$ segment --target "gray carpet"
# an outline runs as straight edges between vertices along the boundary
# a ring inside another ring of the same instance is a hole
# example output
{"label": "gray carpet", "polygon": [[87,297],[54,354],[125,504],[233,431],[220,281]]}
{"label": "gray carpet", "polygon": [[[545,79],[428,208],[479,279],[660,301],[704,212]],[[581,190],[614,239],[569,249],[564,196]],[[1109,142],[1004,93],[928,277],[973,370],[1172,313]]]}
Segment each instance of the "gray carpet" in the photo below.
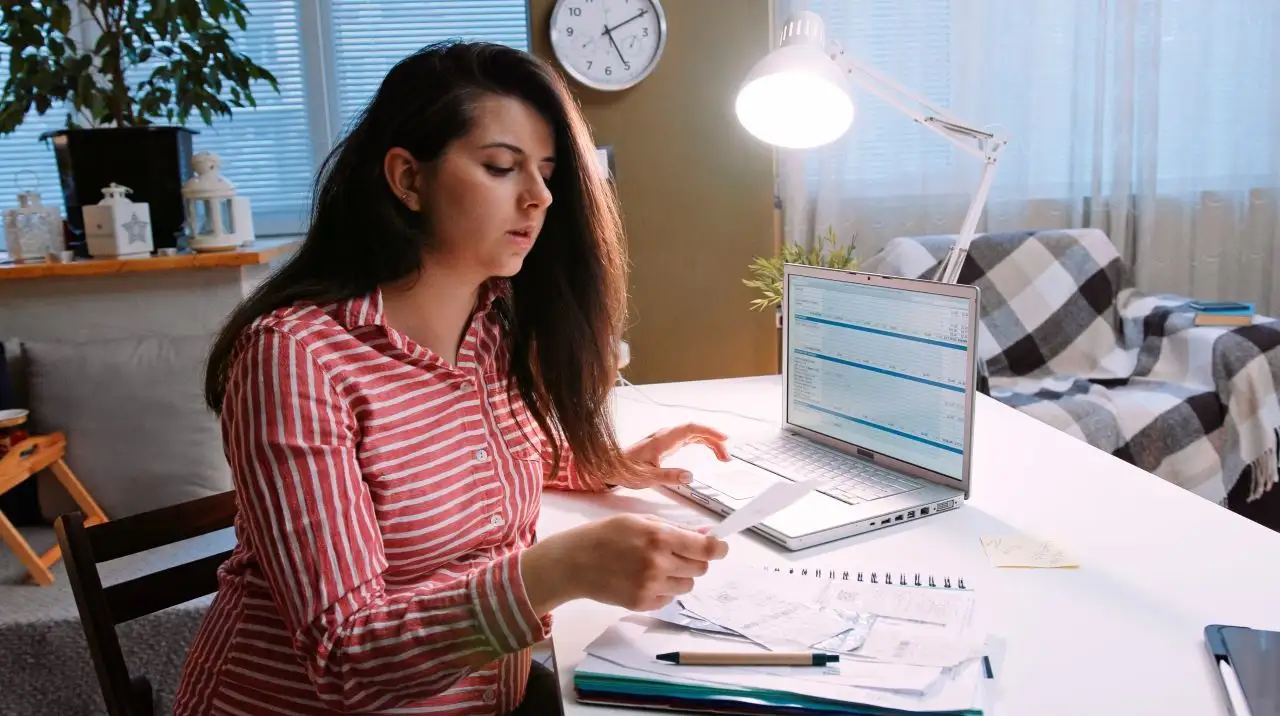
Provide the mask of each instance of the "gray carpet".
{"label": "gray carpet", "polygon": [[[55,583],[48,587],[34,586],[14,554],[0,542],[0,714],[7,716],[105,716],[106,710],[62,562],[54,568]],[[123,624],[117,629],[132,675],[145,675],[155,688],[156,714],[169,714],[187,650],[212,597],[207,597]],[[231,529],[100,565],[103,583],[107,585],[231,548],[236,543]],[[39,553],[57,542],[52,528],[21,530]]]}

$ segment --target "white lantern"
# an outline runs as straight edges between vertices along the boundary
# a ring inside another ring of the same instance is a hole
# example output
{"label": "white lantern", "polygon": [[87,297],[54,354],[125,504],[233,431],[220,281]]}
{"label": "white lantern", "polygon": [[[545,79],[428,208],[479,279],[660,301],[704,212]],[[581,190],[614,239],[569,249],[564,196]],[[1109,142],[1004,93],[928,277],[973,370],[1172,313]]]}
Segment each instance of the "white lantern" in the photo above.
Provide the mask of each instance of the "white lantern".
{"label": "white lantern", "polygon": [[235,195],[235,186],[220,172],[220,158],[212,152],[202,151],[193,156],[191,163],[196,174],[185,182],[182,189],[190,248],[196,251],[227,251],[252,242],[254,238],[249,198]]}
{"label": "white lantern", "polygon": [[65,247],[61,214],[56,206],[43,206],[39,192],[27,189],[16,195],[20,206],[3,211],[6,249],[11,260],[18,263],[36,262],[46,260],[48,256],[60,254]]}
{"label": "white lantern", "polygon": [[125,196],[132,190],[113,182],[101,191],[104,197],[98,204],[83,207],[84,222],[87,248],[91,256],[97,258],[128,258],[149,256],[154,249],[149,204],[133,202]]}

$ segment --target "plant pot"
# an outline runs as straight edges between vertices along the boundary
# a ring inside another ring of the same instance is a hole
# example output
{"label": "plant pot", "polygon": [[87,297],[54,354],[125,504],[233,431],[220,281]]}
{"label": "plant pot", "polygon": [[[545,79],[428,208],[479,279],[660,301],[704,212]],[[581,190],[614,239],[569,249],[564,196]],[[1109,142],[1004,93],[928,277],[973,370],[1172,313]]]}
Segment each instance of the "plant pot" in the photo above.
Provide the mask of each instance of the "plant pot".
{"label": "plant pot", "polygon": [[132,189],[132,201],[149,203],[155,249],[174,248],[186,232],[183,200],[181,192],[182,183],[191,174],[192,138],[196,131],[184,127],[144,126],[145,127],[64,129],[43,134],[41,138],[52,142],[62,187],[68,232],[68,248],[83,256],[87,255],[81,206],[97,204],[102,198],[101,190],[113,182]]}

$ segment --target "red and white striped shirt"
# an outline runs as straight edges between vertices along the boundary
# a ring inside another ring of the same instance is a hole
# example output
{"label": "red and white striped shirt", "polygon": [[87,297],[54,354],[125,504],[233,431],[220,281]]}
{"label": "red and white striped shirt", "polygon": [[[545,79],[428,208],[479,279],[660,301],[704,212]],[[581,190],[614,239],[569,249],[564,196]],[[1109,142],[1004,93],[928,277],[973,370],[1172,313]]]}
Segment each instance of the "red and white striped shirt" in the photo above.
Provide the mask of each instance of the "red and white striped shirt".
{"label": "red and white striped shirt", "polygon": [[462,339],[455,366],[385,324],[381,293],[324,307],[302,305],[275,311],[247,329],[229,381],[222,417],[224,448],[233,470],[238,505],[236,550],[220,572],[220,589],[188,655],[174,711],[178,716],[336,713],[489,714],[509,711],[522,700],[530,664],[529,647],[549,634],[549,620],[533,613],[521,576],[521,552],[533,543],[542,487],[599,491],[605,485],[578,474],[567,451],[557,474],[550,475],[550,445],[517,395],[507,394],[507,359],[493,302],[508,284],[493,280],[482,289],[478,307]]}

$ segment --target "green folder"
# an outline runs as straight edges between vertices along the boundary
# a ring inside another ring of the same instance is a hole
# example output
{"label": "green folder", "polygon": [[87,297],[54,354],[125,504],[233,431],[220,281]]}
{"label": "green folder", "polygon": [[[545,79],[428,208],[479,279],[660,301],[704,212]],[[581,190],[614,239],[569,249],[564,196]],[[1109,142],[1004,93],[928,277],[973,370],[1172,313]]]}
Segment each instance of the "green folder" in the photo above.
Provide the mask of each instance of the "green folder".
{"label": "green folder", "polygon": [[912,714],[929,714],[967,716],[981,716],[981,709],[958,711],[905,711],[819,699],[797,694],[770,690],[672,681],[658,678],[640,678],[599,672],[580,666],[573,675],[579,701],[642,708],[680,709],[689,711],[722,714],[766,714],[836,716],[844,715],[893,716]]}

